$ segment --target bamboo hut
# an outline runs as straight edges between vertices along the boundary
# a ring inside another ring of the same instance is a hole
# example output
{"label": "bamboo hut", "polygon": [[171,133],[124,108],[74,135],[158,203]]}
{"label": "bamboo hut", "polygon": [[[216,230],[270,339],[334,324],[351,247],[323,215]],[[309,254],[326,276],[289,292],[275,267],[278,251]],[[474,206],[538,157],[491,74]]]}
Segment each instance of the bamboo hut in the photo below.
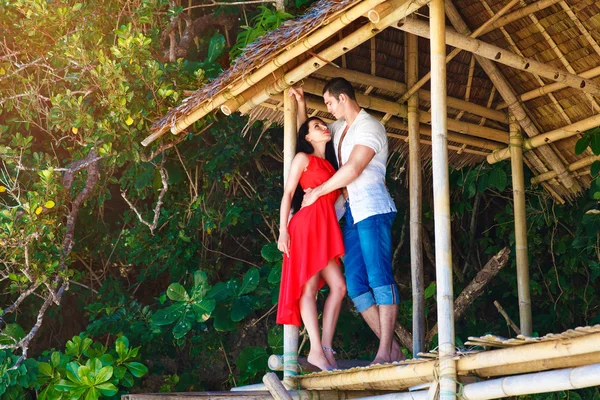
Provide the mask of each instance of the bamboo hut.
{"label": "bamboo hut", "polygon": [[[273,359],[272,368],[284,370],[284,387],[270,377],[268,384],[228,393],[199,393],[182,396],[188,400],[226,397],[253,398],[345,398],[364,397],[404,399],[484,399],[600,385],[600,326],[581,328],[533,339],[530,307],[523,164],[534,173],[533,182],[542,185],[559,204],[569,202],[586,191],[591,181],[588,166],[599,158],[590,153],[575,155],[575,143],[584,131],[600,125],[600,4],[595,0],[320,0],[303,15],[252,43],[230,69],[196,92],[154,124],[151,134],[142,143],[147,146],[159,138],[169,141],[211,112],[248,114],[250,121],[284,124],[284,169],[289,168],[294,149],[296,104],[285,93],[290,86],[302,85],[307,96],[308,113],[331,121],[321,96],[323,86],[330,77],[342,76],[354,84],[359,104],[385,124],[391,151],[407,156],[409,168],[411,255],[414,314],[412,351],[416,354],[424,350],[422,256],[420,251],[421,169],[429,169],[434,189],[439,352],[404,362],[298,375],[298,330],[285,327],[285,356]],[[448,163],[458,167],[483,162],[494,163],[510,158],[513,172],[517,269],[521,334],[514,340],[494,336],[472,337],[469,343],[492,350],[461,354],[455,352],[449,204]],[[174,398],[166,395],[127,395],[130,400]]]}

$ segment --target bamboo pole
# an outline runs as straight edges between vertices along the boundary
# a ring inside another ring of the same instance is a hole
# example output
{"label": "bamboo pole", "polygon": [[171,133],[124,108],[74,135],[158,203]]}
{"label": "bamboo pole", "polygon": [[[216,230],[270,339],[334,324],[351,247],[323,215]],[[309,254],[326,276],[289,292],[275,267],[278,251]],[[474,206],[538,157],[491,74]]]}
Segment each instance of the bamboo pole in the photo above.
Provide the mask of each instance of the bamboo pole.
{"label": "bamboo pole", "polygon": [[[542,96],[551,93],[561,90],[569,86],[560,83],[552,83],[530,91],[523,94],[519,96],[519,100],[523,102],[531,100]],[[578,74],[578,76],[588,79],[594,78],[600,75],[600,66],[594,68],[584,72]],[[509,106],[506,102],[501,102],[497,107],[498,110],[505,109]]]}
{"label": "bamboo pole", "polygon": [[514,12],[506,15],[485,29],[481,34],[485,34],[493,30],[497,29],[517,20],[523,18],[548,7],[563,0],[542,0],[535,3],[529,5],[517,10]]}
{"label": "bamboo pole", "polygon": [[[507,4],[500,10],[482,25],[468,36],[472,38],[477,38],[483,30],[494,22],[503,15],[515,5],[515,4],[521,0],[512,0]],[[418,90],[427,82],[428,82],[431,76],[431,72],[428,72],[409,89],[398,101],[399,103],[403,103],[414,93]],[[446,63],[448,63],[463,50],[459,48],[454,48],[446,57]]]}
{"label": "bamboo pole", "polygon": [[[600,115],[596,115],[583,120],[582,120],[570,125],[538,135],[524,141],[523,146],[524,150],[531,150],[547,144],[571,137],[600,125]],[[487,160],[489,164],[494,164],[500,161],[510,158],[510,147],[494,152],[488,156]],[[555,175],[560,177],[560,174]]]}
{"label": "bamboo pole", "polygon": [[220,108],[221,112],[228,116],[237,110],[242,105],[275,81],[283,76],[287,67],[283,65],[283,67],[275,71],[270,75],[266,78],[257,83],[238,95],[231,99],[225,102]]}
{"label": "bamboo pole", "polygon": [[263,382],[274,399],[275,400],[292,400],[292,398],[288,392],[275,373],[270,372],[263,375]]}
{"label": "bamboo pole", "polygon": [[[529,117],[524,107],[517,99],[509,83],[503,76],[501,72],[493,62],[477,55],[476,59],[482,67],[502,97],[511,105],[509,109],[512,114],[516,117],[524,131],[531,137],[539,134],[539,131],[533,122]],[[540,153],[551,168],[557,172],[562,177],[565,187],[574,193],[578,193],[581,189],[579,185],[568,173],[563,163],[549,146],[544,146],[539,149]],[[451,0],[446,0],[446,12],[449,19],[457,31],[466,33],[471,32]],[[545,166],[539,160],[535,160],[536,166],[539,170],[544,170]]]}
{"label": "bamboo pole", "polygon": [[[503,143],[509,143],[508,132],[475,124],[471,124],[463,121],[448,120],[447,125],[448,129],[468,135],[491,140]],[[400,104],[373,96],[366,96],[356,92],[356,100],[361,107],[374,110],[399,117],[404,119],[408,118],[408,109],[406,105]],[[305,92],[317,95],[321,95],[326,82],[308,78],[304,80],[303,88]],[[419,121],[425,124],[432,125],[433,114],[420,109],[419,114]]]}
{"label": "bamboo pole", "polygon": [[141,143],[146,146],[171,129],[174,134],[179,133],[190,125],[221,105],[241,93],[295,58],[318,45],[330,37],[332,33],[340,30],[365,14],[371,9],[385,0],[366,0],[360,2],[354,7],[342,13],[329,23],[324,22],[322,27],[303,39],[299,40],[287,50],[270,61],[251,74],[243,75],[237,83],[233,84],[233,88],[227,88],[213,98],[198,105],[190,114],[180,117],[175,123],[173,127],[166,125],[154,132]]}
{"label": "bamboo pole", "polygon": [[511,162],[514,208],[515,240],[517,277],[519,305],[520,329],[522,334],[528,336],[532,336],[532,321],[530,291],[528,256],[526,210],[525,203],[525,191],[523,167],[523,160],[522,137],[520,127],[516,121],[511,117],[510,129],[511,133],[511,142],[509,146],[511,151]]}
{"label": "bamboo pole", "polygon": [[[448,132],[448,140],[466,145],[474,146],[480,148],[490,150],[497,150],[503,147],[500,143],[484,139],[474,137],[453,132]],[[305,96],[307,108],[324,112],[328,112],[322,100],[314,100],[314,96]],[[385,125],[391,128],[408,131],[408,125],[405,121],[395,118],[391,118]],[[428,136],[432,136],[431,127],[428,125],[419,124],[419,133]],[[489,153],[467,148],[462,152],[485,156],[489,155]],[[273,104],[263,103],[261,107],[282,111],[281,107]],[[387,136],[407,140],[408,136],[387,132]],[[370,109],[370,114],[377,118],[380,117],[379,112]],[[273,100],[283,101],[283,96],[281,94],[273,96]],[[421,144],[431,145],[431,142],[423,139],[419,139]],[[457,151],[462,148],[455,146],[449,146],[449,149]],[[333,122],[333,120],[327,118],[321,117],[325,122]]]}
{"label": "bamboo pole", "polygon": [[[419,125],[418,93],[408,98],[408,124],[409,146],[409,192],[410,214],[410,242],[411,276],[413,307],[412,331],[413,343],[412,354],[416,355],[425,350],[425,322],[423,270],[422,229],[422,177],[421,150]],[[406,81],[408,85],[413,85],[418,79],[418,36],[405,34],[405,38],[407,58],[407,68]]]}
{"label": "bamboo pole", "polygon": [[452,267],[450,196],[448,167],[447,134],[448,127],[446,101],[446,45],[444,0],[432,0],[430,10],[431,41],[430,45],[431,57],[431,83],[432,99],[431,103],[432,127],[432,148],[434,212],[437,295],[437,314],[439,330],[438,339],[439,352],[440,400],[451,400],[456,399],[456,366],[453,358],[455,350],[454,319]]}
{"label": "bamboo pole", "polygon": [[573,390],[600,385],[600,363],[576,368],[570,368],[511,377],[507,377],[478,383],[469,384],[464,387],[463,397],[470,400],[484,400],[539,393],[553,392],[565,390]]}
{"label": "bamboo pole", "polygon": [[[283,151],[284,161],[284,186],[287,180],[292,161],[295,155],[297,124],[296,116],[297,112],[297,103],[294,97],[289,97],[287,89],[284,93],[284,147]],[[294,387],[295,379],[299,373],[298,358],[298,346],[299,330],[297,326],[291,325],[284,325],[284,384],[290,389]]]}
{"label": "bamboo pole", "polygon": [[379,22],[374,24],[370,22],[348,35],[343,39],[322,51],[317,55],[310,58],[289,72],[282,78],[278,80],[262,92],[240,107],[239,111],[244,114],[257,105],[261,104],[269,98],[287,88],[296,84],[309,75],[323,67],[327,61],[333,60],[364,42],[374,36],[379,32],[427,4],[430,0],[418,0],[414,1],[402,0],[390,0],[391,7],[380,15],[381,18]]}
{"label": "bamboo pole", "polygon": [[[573,172],[588,166],[596,161],[600,161],[600,156],[588,156],[573,163],[568,165],[567,168],[568,171]],[[557,176],[556,172],[552,171],[548,171],[550,172],[543,173],[531,179],[531,184],[539,184],[553,178]]]}
{"label": "bamboo pole", "polygon": [[[575,75],[553,67],[530,58],[521,57],[498,46],[492,45],[459,33],[453,30],[446,31],[446,40],[449,45],[468,51],[477,55],[488,59],[520,70],[529,72],[580,90],[585,93],[589,93],[596,96],[600,96],[600,84],[592,80]],[[430,31],[427,23],[416,19],[407,19],[398,22],[398,28],[406,32],[409,32],[426,38],[430,38]]]}

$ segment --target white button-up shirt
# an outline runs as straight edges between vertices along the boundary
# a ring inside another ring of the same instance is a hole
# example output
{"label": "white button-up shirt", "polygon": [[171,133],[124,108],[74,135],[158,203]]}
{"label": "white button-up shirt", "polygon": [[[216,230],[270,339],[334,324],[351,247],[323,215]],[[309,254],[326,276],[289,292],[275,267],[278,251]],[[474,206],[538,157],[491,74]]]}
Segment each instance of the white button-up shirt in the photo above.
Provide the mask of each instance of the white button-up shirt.
{"label": "white button-up shirt", "polygon": [[[342,143],[341,150],[342,165],[347,162],[355,145],[363,145],[375,150],[375,155],[359,176],[347,186],[348,196],[353,218],[355,223],[374,215],[396,212],[396,207],[385,185],[386,167],[388,155],[388,141],[385,129],[381,122],[361,109],[355,120],[348,130]],[[329,128],[333,136],[333,142],[336,155],[339,161],[338,148],[342,134],[347,125],[345,119],[340,119],[330,124]]]}

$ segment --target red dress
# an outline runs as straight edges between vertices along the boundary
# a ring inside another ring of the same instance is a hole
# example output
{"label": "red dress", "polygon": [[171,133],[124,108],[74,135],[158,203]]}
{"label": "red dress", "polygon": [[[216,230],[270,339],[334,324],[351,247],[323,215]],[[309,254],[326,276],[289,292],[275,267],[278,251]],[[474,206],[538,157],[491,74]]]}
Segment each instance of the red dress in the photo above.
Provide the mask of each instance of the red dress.
{"label": "red dress", "polygon": [[[290,257],[284,255],[277,316],[277,323],[300,326],[302,324],[300,315],[299,302],[304,284],[312,277],[326,266],[330,260],[335,259],[339,262],[339,257],[344,254],[344,248],[342,236],[334,208],[334,204],[339,195],[337,190],[319,198],[315,203],[296,212],[288,224],[288,230],[290,237]],[[335,171],[331,164],[326,160],[309,154],[309,163],[300,178],[299,183],[304,190],[308,188],[315,188],[332,177]],[[319,289],[323,287],[325,283],[322,277],[319,281]]]}

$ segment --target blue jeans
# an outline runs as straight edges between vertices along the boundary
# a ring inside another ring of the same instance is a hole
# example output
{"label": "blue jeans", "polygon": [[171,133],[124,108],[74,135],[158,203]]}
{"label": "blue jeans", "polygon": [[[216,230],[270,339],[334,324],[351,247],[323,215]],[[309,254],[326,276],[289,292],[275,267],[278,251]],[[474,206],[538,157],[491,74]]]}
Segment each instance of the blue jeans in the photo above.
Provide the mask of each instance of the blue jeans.
{"label": "blue jeans", "polygon": [[349,204],[346,204],[346,211],[345,215],[346,221],[343,233],[345,248],[344,266],[348,293],[358,312],[362,312],[375,304],[380,305],[386,305],[399,304],[399,293],[393,277],[391,261],[392,256],[391,235],[391,228],[396,212],[371,216],[357,223],[354,222]]}

